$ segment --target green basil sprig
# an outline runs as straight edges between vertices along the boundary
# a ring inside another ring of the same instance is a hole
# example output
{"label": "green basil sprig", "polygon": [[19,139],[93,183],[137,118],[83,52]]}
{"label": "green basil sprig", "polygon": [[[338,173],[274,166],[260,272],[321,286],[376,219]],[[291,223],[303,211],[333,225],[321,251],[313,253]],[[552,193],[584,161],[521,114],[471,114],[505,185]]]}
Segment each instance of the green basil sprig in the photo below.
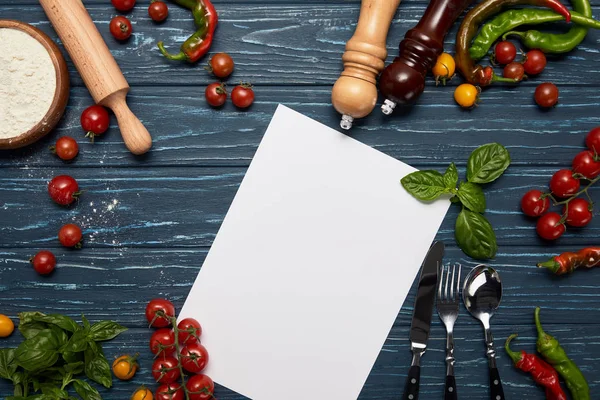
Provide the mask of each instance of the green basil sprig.
{"label": "green basil sprig", "polygon": [[452,195],[451,202],[461,204],[462,209],[457,218],[455,226],[455,235],[458,246],[469,256],[476,259],[486,259],[493,258],[497,251],[497,243],[495,234],[489,221],[482,215],[486,208],[486,199],[480,184],[490,183],[501,176],[510,164],[510,156],[506,148],[497,143],[489,143],[479,147],[472,152],[468,160],[466,172],[467,180],[459,183],[458,171],[454,163],[451,163],[443,175],[439,171],[429,170],[417,171],[407,175],[401,179],[402,186],[412,195],[420,201],[434,201],[444,194]]}
{"label": "green basil sprig", "polygon": [[24,312],[19,314],[20,321],[19,328],[25,339],[16,349],[0,349],[0,378],[12,381],[14,386],[14,396],[6,398],[13,400],[34,400],[77,399],[68,393],[70,384],[83,400],[102,400],[98,390],[79,377],[85,373],[88,379],[109,388],[112,386],[112,376],[109,363],[104,355],[100,342],[112,339],[127,329],[113,321],[102,321],[92,324],[82,315],[82,326],[69,317],[57,314],[47,315],[37,312]]}

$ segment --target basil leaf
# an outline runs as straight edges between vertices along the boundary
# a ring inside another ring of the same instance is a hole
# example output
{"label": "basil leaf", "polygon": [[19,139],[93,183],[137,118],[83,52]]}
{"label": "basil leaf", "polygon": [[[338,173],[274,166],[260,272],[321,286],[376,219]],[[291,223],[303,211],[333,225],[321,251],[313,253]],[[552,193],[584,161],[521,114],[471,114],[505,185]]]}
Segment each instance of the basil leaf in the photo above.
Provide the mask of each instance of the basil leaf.
{"label": "basil leaf", "polygon": [[127,328],[113,321],[101,321],[92,325],[90,331],[90,337],[95,341],[104,341],[112,339],[119,335],[121,333],[127,330]]}
{"label": "basil leaf", "polygon": [[445,184],[446,189],[453,190],[455,190],[458,183],[458,172],[456,167],[454,163],[451,163],[448,167],[443,176],[444,186]]}
{"label": "basil leaf", "polygon": [[66,391],[59,388],[50,383],[45,383],[40,385],[40,389],[44,395],[52,396],[52,398],[57,399],[67,399],[69,395]]}
{"label": "basil leaf", "polygon": [[85,372],[88,378],[108,388],[112,387],[112,378],[110,366],[103,353],[100,345],[94,342],[90,342],[88,348],[84,351],[85,363]]}
{"label": "basil leaf", "polygon": [[48,325],[42,322],[37,322],[31,321],[26,323],[20,322],[18,328],[22,335],[27,339],[33,338],[35,336],[42,330],[48,329]]}
{"label": "basil leaf", "polygon": [[497,244],[495,234],[491,225],[485,217],[478,213],[463,209],[457,218],[455,226],[455,234],[456,240],[459,246],[466,254],[475,259],[486,259],[493,258],[497,251]]}
{"label": "basil leaf", "polygon": [[31,371],[36,371],[45,369],[51,367],[59,358],[58,350],[60,346],[60,340],[52,329],[47,329],[41,331],[35,336],[22,342],[16,350],[15,355],[18,364],[26,370]]}
{"label": "basil leaf", "polygon": [[85,330],[90,330],[90,324],[87,318],[82,314],[82,322]]}
{"label": "basil leaf", "polygon": [[503,174],[510,163],[510,156],[506,148],[497,143],[490,143],[481,146],[473,151],[470,156],[467,163],[467,181],[475,183],[488,183],[493,181]]}
{"label": "basil leaf", "polygon": [[18,366],[15,357],[15,349],[7,348],[5,349],[0,349],[0,377],[9,380],[13,380],[13,375],[16,371]]}
{"label": "basil leaf", "polygon": [[79,362],[69,363],[64,365],[63,367],[65,371],[73,375],[77,375],[84,372],[84,362],[82,361],[77,361]]}
{"label": "basil leaf", "polygon": [[39,395],[34,395],[25,397],[19,396],[11,396],[6,398],[6,400],[56,400],[56,398],[55,397],[43,394],[37,394]]}
{"label": "basil leaf", "polygon": [[62,354],[62,358],[68,363],[70,364],[79,362],[83,362],[84,358],[82,352],[74,352],[64,351]]}
{"label": "basil leaf", "polygon": [[84,330],[79,330],[72,335],[68,342],[61,350],[65,352],[71,352],[75,353],[84,351],[88,348],[89,340],[89,333]]}
{"label": "basil leaf", "polygon": [[34,322],[40,322],[55,325],[69,332],[74,332],[81,329],[77,323],[74,320],[67,316],[56,314],[46,315],[40,312],[23,312],[19,314],[20,324],[26,324]]}
{"label": "basil leaf", "polygon": [[421,171],[416,171],[407,175],[401,179],[401,183],[405,190],[409,192],[413,196],[418,199],[424,201],[429,201],[434,200],[444,193],[449,191],[444,183],[443,175],[438,172],[433,170],[425,170]]}
{"label": "basil leaf", "polygon": [[461,182],[457,195],[459,199],[464,206],[472,211],[480,213],[484,213],[486,206],[486,202],[485,197],[483,191],[479,185],[469,182]]}
{"label": "basil leaf", "polygon": [[76,391],[83,400],[102,400],[102,398],[97,390],[88,383],[82,380],[77,379],[73,381],[74,387]]}

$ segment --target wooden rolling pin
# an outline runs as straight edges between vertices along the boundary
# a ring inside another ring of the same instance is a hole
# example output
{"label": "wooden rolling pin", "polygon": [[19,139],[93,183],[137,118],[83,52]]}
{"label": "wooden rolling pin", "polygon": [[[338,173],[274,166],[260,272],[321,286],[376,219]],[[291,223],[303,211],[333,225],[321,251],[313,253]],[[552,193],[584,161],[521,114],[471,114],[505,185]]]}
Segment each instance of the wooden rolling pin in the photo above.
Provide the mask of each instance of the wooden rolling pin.
{"label": "wooden rolling pin", "polygon": [[399,46],[400,50],[399,56],[395,59],[393,63],[387,66],[382,73],[379,82],[380,91],[385,98],[382,108],[382,112],[387,115],[392,113],[397,104],[407,104],[414,103],[424,89],[426,73],[435,65],[437,58],[443,50],[443,44],[446,34],[460,14],[474,0],[431,0],[423,16],[415,27],[408,31]]}
{"label": "wooden rolling pin", "polygon": [[401,0],[362,0],[359,19],[354,35],[346,44],[346,50],[342,57],[344,64],[344,70],[332,88],[332,105],[343,116],[339,126],[347,130],[351,128],[354,119],[364,117],[370,113],[376,105],[377,97],[376,79],[384,67],[384,61],[387,57],[386,38],[392,19]]}
{"label": "wooden rolling pin", "polygon": [[126,102],[126,97],[129,90],[129,85],[84,6],[80,0],[39,0],[48,17],[63,43],[83,79],[95,102],[111,109],[116,115],[123,139],[128,149],[135,154],[142,154],[148,151],[152,144],[151,136],[145,127],[131,111]]}

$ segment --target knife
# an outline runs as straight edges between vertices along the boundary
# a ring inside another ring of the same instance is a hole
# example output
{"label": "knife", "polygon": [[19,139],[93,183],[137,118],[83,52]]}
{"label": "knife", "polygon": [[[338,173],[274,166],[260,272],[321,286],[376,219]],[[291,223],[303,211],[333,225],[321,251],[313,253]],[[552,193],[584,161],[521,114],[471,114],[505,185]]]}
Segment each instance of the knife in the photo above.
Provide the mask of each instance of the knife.
{"label": "knife", "polygon": [[420,368],[420,360],[425,352],[430,329],[436,289],[439,265],[441,264],[444,252],[444,246],[443,242],[436,241],[430,248],[423,262],[418,287],[414,308],[410,331],[411,350],[413,354],[412,362],[408,374],[404,392],[403,400],[417,400],[419,392]]}

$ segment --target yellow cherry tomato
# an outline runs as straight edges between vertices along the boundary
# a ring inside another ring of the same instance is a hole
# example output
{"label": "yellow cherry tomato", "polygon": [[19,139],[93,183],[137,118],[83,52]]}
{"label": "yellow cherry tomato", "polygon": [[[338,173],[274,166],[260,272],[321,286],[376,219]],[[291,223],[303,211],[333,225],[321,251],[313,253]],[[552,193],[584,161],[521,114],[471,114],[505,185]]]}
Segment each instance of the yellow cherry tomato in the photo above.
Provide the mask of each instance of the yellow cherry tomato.
{"label": "yellow cherry tomato", "polygon": [[6,315],[0,314],[0,337],[4,338],[10,336],[14,330],[14,324],[12,320],[8,317]]}
{"label": "yellow cherry tomato", "polygon": [[477,104],[478,98],[480,92],[479,88],[469,83],[465,83],[460,85],[455,89],[454,96],[455,101],[463,108],[468,108],[472,107]]}
{"label": "yellow cherry tomato", "polygon": [[436,63],[432,70],[437,84],[441,81],[445,85],[446,81],[450,79],[454,76],[455,70],[455,60],[450,54],[446,53],[442,53],[437,59]]}
{"label": "yellow cherry tomato", "polygon": [[132,396],[130,400],[153,400],[153,396],[152,392],[148,389],[144,387],[137,389]]}
{"label": "yellow cherry tomato", "polygon": [[114,360],[112,365],[112,369],[115,376],[116,377],[121,380],[128,380],[132,378],[135,374],[138,368],[138,364],[135,356],[133,357],[129,355],[123,355]]}

